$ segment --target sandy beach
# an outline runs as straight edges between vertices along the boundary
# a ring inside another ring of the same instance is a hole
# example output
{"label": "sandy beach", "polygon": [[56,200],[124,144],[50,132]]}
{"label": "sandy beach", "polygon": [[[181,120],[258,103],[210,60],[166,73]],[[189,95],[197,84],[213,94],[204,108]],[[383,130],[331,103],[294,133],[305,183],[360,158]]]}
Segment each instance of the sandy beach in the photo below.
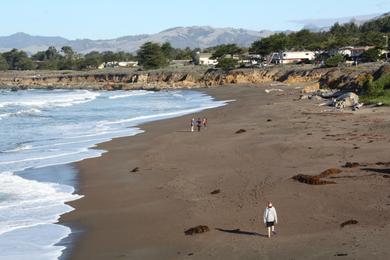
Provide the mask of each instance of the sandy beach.
{"label": "sandy beach", "polygon": [[[130,137],[116,139],[98,146],[108,151],[99,158],[87,159],[76,164],[80,177],[79,192],[84,198],[70,203],[76,210],[61,217],[61,222],[81,231],[67,255],[69,259],[325,259],[333,258],[350,259],[390,259],[390,251],[387,244],[390,238],[390,168],[390,119],[389,108],[369,108],[358,111],[330,112],[313,100],[298,100],[300,91],[295,85],[280,87],[285,91],[268,93],[264,91],[269,85],[253,87],[230,86],[201,90],[220,100],[236,100],[226,106],[172,119],[155,122],[141,126],[145,133]],[[263,211],[269,199],[273,202],[279,214],[279,223],[276,227],[277,235],[268,239],[262,220]],[[291,179],[298,174],[317,175],[329,168],[339,168],[342,172],[325,178],[335,184],[311,185]],[[189,133],[189,121],[193,117],[208,117],[209,126],[200,132]],[[186,237],[184,230],[198,225],[207,225],[211,231]],[[358,223],[341,228],[340,223],[355,219]],[[354,168],[343,167],[346,162],[359,162]],[[209,194],[216,190],[221,190],[216,194]]]}

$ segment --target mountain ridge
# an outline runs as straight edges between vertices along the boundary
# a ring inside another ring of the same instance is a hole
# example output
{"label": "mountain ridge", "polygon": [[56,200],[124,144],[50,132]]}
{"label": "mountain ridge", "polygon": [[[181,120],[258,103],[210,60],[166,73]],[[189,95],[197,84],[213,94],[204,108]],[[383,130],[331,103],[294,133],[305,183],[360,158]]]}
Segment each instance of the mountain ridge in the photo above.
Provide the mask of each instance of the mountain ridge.
{"label": "mountain ridge", "polygon": [[53,46],[59,49],[65,45],[69,45],[76,51],[80,53],[87,53],[91,51],[119,51],[134,52],[144,43],[150,41],[161,43],[170,42],[173,47],[180,48],[190,47],[191,48],[206,48],[221,44],[235,43],[241,46],[248,47],[254,41],[270,35],[275,32],[268,30],[263,30],[259,31],[228,27],[220,28],[216,28],[209,26],[189,26],[187,27],[177,27],[169,28],[160,32],[151,34],[128,35],[110,39],[100,39],[96,40],[86,39],[78,39],[70,40],[60,36],[35,36],[23,32],[19,32],[6,36],[0,36],[0,52],[11,50],[13,48],[21,49],[31,54],[39,51],[46,50],[49,46]]}

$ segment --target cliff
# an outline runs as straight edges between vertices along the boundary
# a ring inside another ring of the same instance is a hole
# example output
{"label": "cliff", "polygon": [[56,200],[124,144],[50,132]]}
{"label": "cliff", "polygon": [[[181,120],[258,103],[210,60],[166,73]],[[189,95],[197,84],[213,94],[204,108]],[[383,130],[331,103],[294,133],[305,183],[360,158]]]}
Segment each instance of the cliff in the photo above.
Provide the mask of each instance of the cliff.
{"label": "cliff", "polygon": [[354,89],[359,87],[359,79],[360,75],[373,74],[380,68],[380,64],[369,65],[371,66],[359,67],[329,68],[316,68],[312,66],[277,66],[260,69],[238,69],[226,72],[218,69],[190,68],[185,70],[181,69],[148,71],[122,70],[97,71],[85,72],[41,72],[37,71],[33,72],[6,72],[0,73],[0,87],[20,89],[29,88],[81,88],[115,90],[116,89],[153,89],[176,88],[193,88],[219,86],[231,84],[259,84],[271,82],[282,82],[288,84],[310,82],[318,82],[321,87],[325,87],[345,89]]}

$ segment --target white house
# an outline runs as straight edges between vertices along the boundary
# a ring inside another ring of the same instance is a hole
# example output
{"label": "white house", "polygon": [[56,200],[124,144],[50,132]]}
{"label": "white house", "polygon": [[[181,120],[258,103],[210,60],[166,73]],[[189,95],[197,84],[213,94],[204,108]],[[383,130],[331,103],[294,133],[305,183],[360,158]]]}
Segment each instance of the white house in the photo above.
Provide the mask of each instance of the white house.
{"label": "white house", "polygon": [[122,62],[118,62],[118,66],[121,67],[134,67],[138,66],[138,61],[120,61]]}
{"label": "white house", "polygon": [[102,69],[110,67],[112,68],[119,67],[137,67],[138,65],[138,61],[119,61],[121,62],[116,61],[112,61],[110,62],[105,62],[99,65],[98,68],[98,69]]}
{"label": "white house", "polygon": [[273,53],[270,59],[271,59],[270,63],[284,64],[300,62],[304,62],[311,61],[315,59],[316,53],[312,51],[284,51],[286,52]]}
{"label": "white house", "polygon": [[243,65],[246,66],[256,66],[261,64],[262,60],[262,56],[258,54],[245,54],[247,55],[243,55],[242,57],[238,62]]}
{"label": "white house", "polygon": [[201,65],[205,65],[209,66],[212,65],[217,65],[218,63],[219,62],[215,59],[211,59],[212,55],[211,53],[200,53],[198,52],[197,54],[200,66]]}
{"label": "white house", "polygon": [[347,46],[331,51],[331,54],[340,54],[344,56],[347,56],[351,58],[357,58],[364,52],[370,49],[374,48],[374,46]]}

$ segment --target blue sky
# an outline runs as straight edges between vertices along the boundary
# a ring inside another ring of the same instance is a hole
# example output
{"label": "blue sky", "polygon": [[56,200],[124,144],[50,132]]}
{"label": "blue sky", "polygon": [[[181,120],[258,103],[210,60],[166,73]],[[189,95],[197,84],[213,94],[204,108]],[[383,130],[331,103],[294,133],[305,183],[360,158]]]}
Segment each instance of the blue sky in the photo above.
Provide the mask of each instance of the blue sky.
{"label": "blue sky", "polygon": [[0,35],[7,35],[17,32],[25,32],[33,35],[62,36],[71,39],[80,38],[105,39],[128,35],[147,33],[155,33],[168,28],[177,26],[208,25],[216,27],[232,27],[259,30],[265,29],[276,30],[298,30],[307,22],[314,23],[318,22],[327,23],[330,18],[350,17],[364,15],[380,14],[390,11],[390,0],[384,0],[246,0],[126,0],[112,0],[108,1],[98,0],[1,0],[0,5],[1,11],[0,20]]}

